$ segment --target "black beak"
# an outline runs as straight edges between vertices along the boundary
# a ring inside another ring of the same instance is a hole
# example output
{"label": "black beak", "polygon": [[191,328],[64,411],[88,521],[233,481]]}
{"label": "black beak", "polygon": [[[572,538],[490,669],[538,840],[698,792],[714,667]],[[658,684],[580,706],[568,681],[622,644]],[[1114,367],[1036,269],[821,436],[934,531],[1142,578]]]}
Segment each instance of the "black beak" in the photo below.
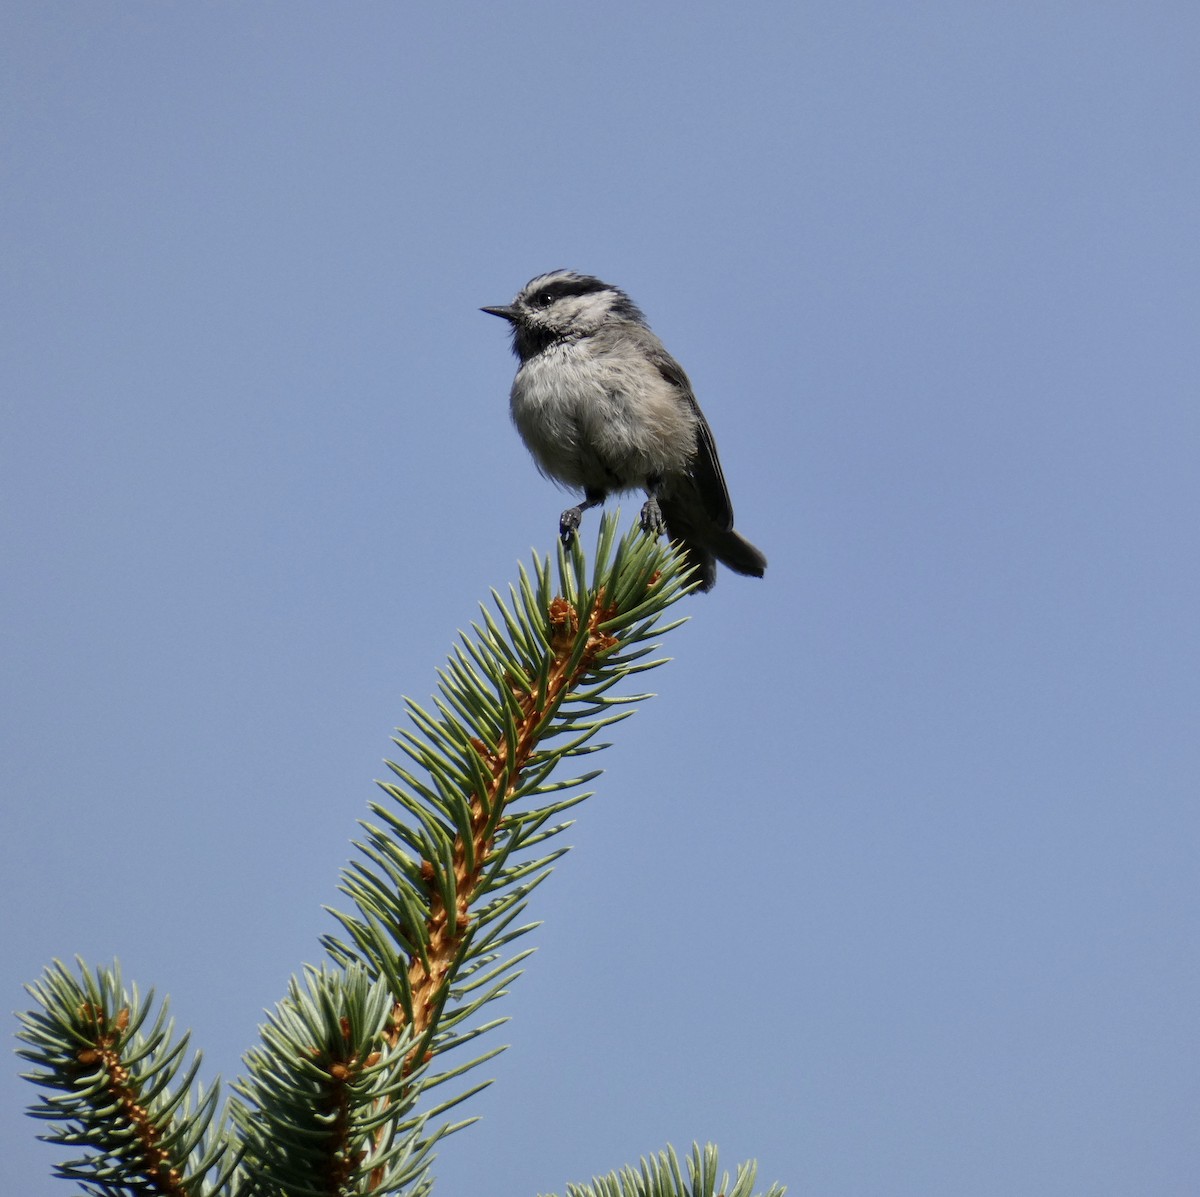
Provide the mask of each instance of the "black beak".
{"label": "black beak", "polygon": [[487,306],[480,309],[483,312],[503,318],[511,322],[515,323],[518,319],[516,311],[512,306]]}

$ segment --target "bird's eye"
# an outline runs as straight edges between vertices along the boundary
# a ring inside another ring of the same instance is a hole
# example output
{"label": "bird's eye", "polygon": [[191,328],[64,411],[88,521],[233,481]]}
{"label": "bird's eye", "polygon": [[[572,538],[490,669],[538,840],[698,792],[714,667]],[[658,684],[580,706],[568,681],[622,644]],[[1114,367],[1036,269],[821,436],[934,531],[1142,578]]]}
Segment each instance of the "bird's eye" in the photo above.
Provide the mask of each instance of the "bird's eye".
{"label": "bird's eye", "polygon": [[542,308],[550,306],[554,299],[553,295],[547,292],[543,292],[536,296],[534,300],[535,306]]}

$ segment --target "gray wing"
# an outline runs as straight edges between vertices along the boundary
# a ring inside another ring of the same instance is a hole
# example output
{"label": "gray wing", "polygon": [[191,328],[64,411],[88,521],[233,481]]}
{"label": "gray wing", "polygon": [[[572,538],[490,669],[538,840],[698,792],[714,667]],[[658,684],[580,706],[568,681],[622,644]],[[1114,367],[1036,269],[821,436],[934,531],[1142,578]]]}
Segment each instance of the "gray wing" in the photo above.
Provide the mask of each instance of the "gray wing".
{"label": "gray wing", "polygon": [[691,472],[706,512],[722,531],[731,531],[734,521],[733,509],[711,430],[697,402],[689,380],[682,368],[664,349],[652,354],[654,364],[662,376],[675,387],[681,399],[689,405],[696,418],[697,436],[697,449]]}

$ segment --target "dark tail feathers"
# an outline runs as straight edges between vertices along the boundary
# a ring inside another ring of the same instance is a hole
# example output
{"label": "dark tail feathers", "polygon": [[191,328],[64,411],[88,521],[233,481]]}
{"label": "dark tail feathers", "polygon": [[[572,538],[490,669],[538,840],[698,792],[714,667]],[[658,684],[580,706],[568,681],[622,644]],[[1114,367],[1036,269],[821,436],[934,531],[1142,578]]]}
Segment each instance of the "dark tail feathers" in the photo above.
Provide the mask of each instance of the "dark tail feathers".
{"label": "dark tail feathers", "polygon": [[710,523],[705,526],[698,526],[696,521],[678,517],[682,514],[672,511],[668,503],[661,503],[668,536],[681,547],[688,565],[695,570],[702,591],[709,591],[715,585],[717,560],[738,574],[757,577],[763,577],[767,564],[765,556],[753,545],[732,529],[724,530]]}

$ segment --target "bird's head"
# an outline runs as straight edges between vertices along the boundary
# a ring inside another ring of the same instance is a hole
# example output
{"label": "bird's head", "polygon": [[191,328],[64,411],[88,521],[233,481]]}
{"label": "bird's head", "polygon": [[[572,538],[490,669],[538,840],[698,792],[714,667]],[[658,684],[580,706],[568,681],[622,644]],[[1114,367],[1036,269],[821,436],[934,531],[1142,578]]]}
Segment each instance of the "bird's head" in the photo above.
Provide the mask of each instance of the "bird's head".
{"label": "bird's head", "polygon": [[644,323],[642,313],[622,290],[595,277],[566,270],[557,270],[531,279],[509,305],[485,307],[480,310],[507,319],[512,324],[514,353],[523,361],[555,343],[591,335],[611,320]]}

